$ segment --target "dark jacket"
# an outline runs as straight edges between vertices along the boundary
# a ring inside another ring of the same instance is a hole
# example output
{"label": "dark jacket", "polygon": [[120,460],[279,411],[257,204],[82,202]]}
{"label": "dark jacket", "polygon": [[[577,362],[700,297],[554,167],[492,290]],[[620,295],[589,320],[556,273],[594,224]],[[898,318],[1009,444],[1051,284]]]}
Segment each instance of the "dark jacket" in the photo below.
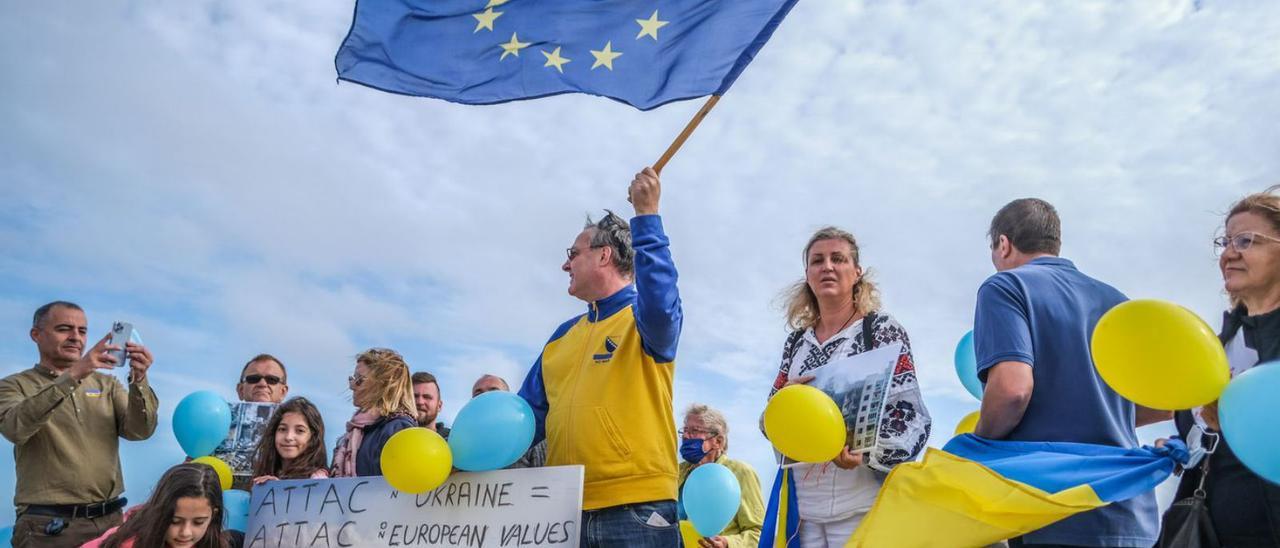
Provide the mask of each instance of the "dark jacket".
{"label": "dark jacket", "polygon": [[[1210,457],[1210,472],[1205,486],[1210,514],[1219,540],[1224,547],[1280,547],[1280,487],[1258,476],[1243,465],[1224,438],[1220,438],[1220,445]],[[1225,343],[1235,336],[1243,336],[1245,345],[1258,353],[1260,365],[1280,357],[1280,311],[1248,317],[1242,307],[1226,314],[1220,338]],[[1176,495],[1178,499],[1191,496],[1200,482],[1201,471],[1197,468],[1184,472]],[[1189,411],[1180,411],[1174,415],[1178,433],[1185,438],[1194,423],[1194,419]]]}
{"label": "dark jacket", "polygon": [[381,457],[383,448],[389,439],[396,433],[407,428],[412,428],[417,426],[416,420],[406,415],[392,415],[383,418],[373,424],[362,428],[363,436],[361,443],[356,455],[356,472],[358,476],[382,476]]}

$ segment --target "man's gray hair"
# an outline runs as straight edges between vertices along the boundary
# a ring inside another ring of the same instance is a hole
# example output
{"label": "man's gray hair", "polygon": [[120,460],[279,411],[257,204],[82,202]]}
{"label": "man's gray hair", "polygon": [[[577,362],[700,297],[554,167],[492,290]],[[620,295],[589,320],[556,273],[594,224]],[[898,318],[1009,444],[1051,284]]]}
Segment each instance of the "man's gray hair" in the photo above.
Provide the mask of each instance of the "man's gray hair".
{"label": "man's gray hair", "polygon": [[694,403],[689,406],[685,413],[686,418],[690,416],[699,417],[706,425],[711,434],[720,436],[724,443],[725,453],[728,449],[728,439],[729,429],[727,421],[721,412],[704,404]]}
{"label": "man's gray hair", "polygon": [[599,248],[608,247],[612,249],[612,262],[621,274],[627,277],[633,276],[634,270],[634,252],[632,245],[631,233],[628,222],[610,210],[606,209],[606,215],[595,222],[588,214],[584,228],[594,228],[590,244],[592,248]]}
{"label": "man's gray hair", "polygon": [[83,309],[78,305],[72,302],[59,300],[48,303],[37,308],[33,315],[33,322],[32,327],[37,328],[41,327],[44,321],[52,310],[57,307],[67,308],[83,312]]}

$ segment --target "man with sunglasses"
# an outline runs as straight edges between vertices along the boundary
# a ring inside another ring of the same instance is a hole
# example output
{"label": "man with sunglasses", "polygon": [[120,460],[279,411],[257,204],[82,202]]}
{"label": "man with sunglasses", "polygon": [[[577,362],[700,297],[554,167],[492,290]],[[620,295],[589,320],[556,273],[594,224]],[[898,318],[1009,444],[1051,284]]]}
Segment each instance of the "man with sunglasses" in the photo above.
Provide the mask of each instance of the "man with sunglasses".
{"label": "man with sunglasses", "polygon": [[236,388],[239,399],[246,402],[273,403],[281,403],[286,397],[288,392],[287,377],[284,365],[276,358],[268,354],[260,354],[249,361],[243,368]]}
{"label": "man with sunglasses", "polygon": [[275,407],[285,399],[288,393],[287,376],[284,364],[277,358],[269,354],[259,354],[251,359],[243,366],[236,388],[237,395],[241,403],[231,403],[233,421],[227,438],[212,455],[225,461],[233,470],[233,488],[247,490],[251,488],[252,466],[256,456],[256,447],[263,434],[263,429]]}

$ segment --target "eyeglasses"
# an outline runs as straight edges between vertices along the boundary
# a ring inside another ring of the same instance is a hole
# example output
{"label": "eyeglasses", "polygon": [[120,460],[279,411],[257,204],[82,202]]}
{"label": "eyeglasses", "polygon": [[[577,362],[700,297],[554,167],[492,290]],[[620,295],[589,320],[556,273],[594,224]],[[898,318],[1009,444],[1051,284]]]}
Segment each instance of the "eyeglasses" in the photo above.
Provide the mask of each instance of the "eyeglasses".
{"label": "eyeglasses", "polygon": [[703,435],[707,437],[712,437],[718,435],[718,432],[711,430],[707,430],[695,428],[683,428],[678,431],[678,437],[684,438],[688,434],[694,436],[699,435]]}
{"label": "eyeglasses", "polygon": [[[586,251],[581,251],[574,247],[566,248],[566,254],[569,261],[571,261]],[[599,248],[605,246],[593,245],[588,247],[588,249],[594,249]]]}
{"label": "eyeglasses", "polygon": [[1226,251],[1227,247],[1233,247],[1238,251],[1243,251],[1248,249],[1258,240],[1263,240],[1275,242],[1280,242],[1280,239],[1254,232],[1242,232],[1232,236],[1224,236],[1213,239],[1213,243],[1217,252],[1222,253]]}
{"label": "eyeglasses", "polygon": [[364,376],[356,375],[352,375],[348,377],[348,381],[350,386],[360,386],[366,378]]}
{"label": "eyeglasses", "polygon": [[265,380],[267,384],[273,386],[281,383],[284,381],[280,377],[272,375],[260,375],[254,374],[245,376],[241,381],[245,384],[258,384],[260,381]]}

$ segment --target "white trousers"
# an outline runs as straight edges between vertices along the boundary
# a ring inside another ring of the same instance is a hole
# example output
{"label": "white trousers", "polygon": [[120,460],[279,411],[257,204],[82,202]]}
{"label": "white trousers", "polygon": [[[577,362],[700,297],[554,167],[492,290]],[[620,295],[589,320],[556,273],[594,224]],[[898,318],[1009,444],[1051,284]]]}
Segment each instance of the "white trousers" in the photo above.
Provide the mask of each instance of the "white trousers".
{"label": "white trousers", "polygon": [[852,517],[842,520],[823,523],[812,522],[800,519],[798,534],[802,548],[843,548],[851,537],[865,516],[865,513],[857,513]]}

